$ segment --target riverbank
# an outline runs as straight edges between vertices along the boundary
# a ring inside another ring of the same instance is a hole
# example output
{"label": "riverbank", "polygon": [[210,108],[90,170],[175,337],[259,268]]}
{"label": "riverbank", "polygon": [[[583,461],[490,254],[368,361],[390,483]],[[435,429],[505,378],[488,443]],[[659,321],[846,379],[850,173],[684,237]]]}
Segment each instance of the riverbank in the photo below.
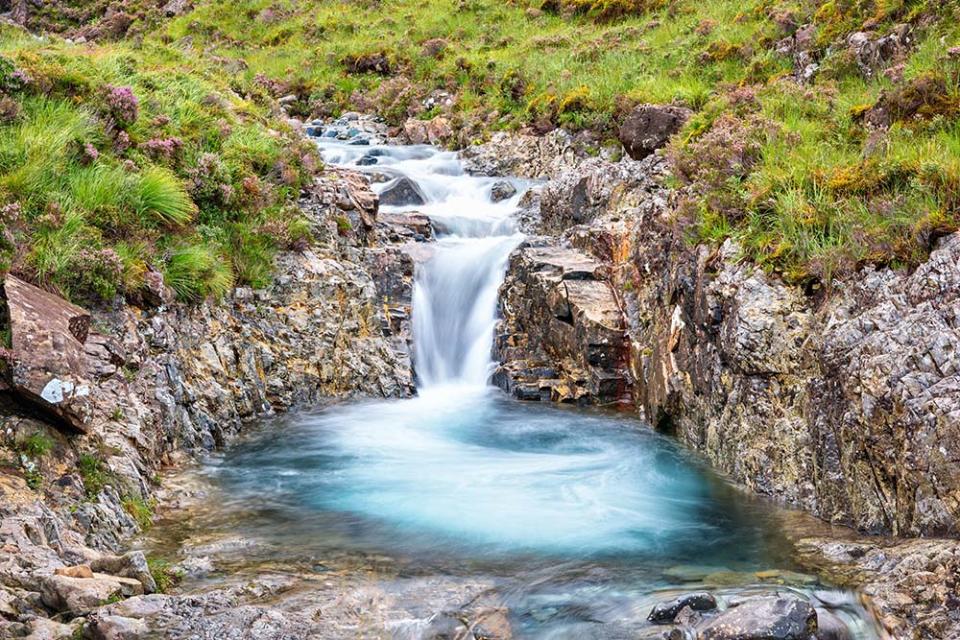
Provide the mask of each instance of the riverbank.
{"label": "riverbank", "polygon": [[[184,621],[183,633],[197,633],[188,623],[204,611],[206,633],[224,634],[258,623],[266,637],[315,630],[317,623],[270,608],[280,592],[301,593],[286,579],[258,569],[211,593],[136,597],[157,578],[134,568],[143,566],[143,556],[101,559],[89,547],[116,552],[138,527],[138,503],[128,487],[145,487],[140,497],[146,507],[156,494],[152,475],[161,463],[185,460],[180,451],[221,445],[258,414],[357,390],[371,395],[404,395],[411,389],[408,346],[414,256],[422,255],[432,226],[425,216],[377,213],[376,199],[359,176],[331,169],[304,203],[304,210],[316,220],[323,241],[306,251],[283,254],[277,262],[282,272],[265,292],[238,290],[226,306],[208,304],[193,310],[169,304],[120,316],[151,337],[142,353],[163,356],[164,345],[176,345],[172,356],[141,360],[137,370],[124,363],[98,369],[93,427],[87,436],[63,436],[52,425],[14,411],[12,446],[23,447],[34,431],[49,435],[57,446],[16,452],[27,457],[5,478],[5,555],[13,561],[3,579],[9,615],[25,620],[6,623],[15,634],[50,627],[65,635],[84,625],[88,634],[148,633],[150,615],[171,615]],[[827,536],[804,528],[789,535],[800,541],[800,561],[845,586],[865,589],[894,637],[907,637],[917,628],[929,638],[951,637],[951,586],[957,561],[955,541],[913,542],[858,538],[840,529]],[[531,231],[546,217],[564,230],[564,205],[575,206],[582,221],[616,203],[631,202],[641,209],[666,197],[655,181],[656,158],[646,163],[642,190],[631,191],[615,180],[625,167],[608,174],[602,161],[590,160],[560,132],[547,137],[505,137],[465,154],[469,166],[495,174],[497,166],[526,166],[528,177],[551,177],[537,167],[550,166],[559,179],[519,199],[521,223]],[[622,303],[613,269],[599,258],[558,261],[548,255],[540,267],[519,278],[513,266],[507,279],[544,287],[567,282],[568,322],[575,330],[559,341],[550,333],[530,342],[544,349],[534,355],[551,359],[544,365],[566,373],[572,395],[553,398],[590,401],[592,390],[579,382],[576,365],[601,372],[625,366],[629,359],[590,357],[588,347],[602,343],[617,326],[606,321]],[[591,231],[613,255],[629,255],[615,250],[632,221],[618,209]],[[589,310],[597,296],[570,301],[570,283],[609,293],[599,298],[601,314]],[[37,502],[20,464],[37,464],[44,502]],[[635,398],[636,371],[626,370],[613,400]],[[534,383],[538,397],[553,397],[557,377],[540,373]],[[54,575],[85,565],[98,567],[95,591],[90,578]],[[378,124],[348,118],[339,126],[379,132]],[[61,620],[80,614],[62,628],[49,624],[50,607],[63,609]],[[124,421],[114,409],[120,397],[135,402]],[[505,322],[517,324],[509,293],[503,294]],[[178,381],[172,388],[151,386],[159,372]],[[605,332],[580,331],[577,325],[598,320]],[[486,603],[482,613],[500,619],[502,606]],[[360,587],[348,595],[362,609],[366,590]],[[107,452],[102,463],[90,462],[90,450]],[[104,334],[105,321],[95,317],[93,336]],[[464,596],[465,603],[490,585],[481,584]],[[557,242],[546,236],[541,243],[553,252]],[[621,340],[631,318],[620,317]],[[601,169],[586,180],[577,170]],[[132,573],[140,586],[118,579]],[[571,198],[563,185],[573,185],[579,195]],[[535,306],[542,298],[532,294],[524,299]],[[131,596],[130,604],[106,602]],[[170,416],[154,421],[131,417]],[[88,483],[99,491],[88,499]],[[530,251],[522,246],[513,261]],[[623,352],[600,349],[599,356]],[[578,252],[574,240],[564,250]],[[335,581],[326,594],[339,593]]]}

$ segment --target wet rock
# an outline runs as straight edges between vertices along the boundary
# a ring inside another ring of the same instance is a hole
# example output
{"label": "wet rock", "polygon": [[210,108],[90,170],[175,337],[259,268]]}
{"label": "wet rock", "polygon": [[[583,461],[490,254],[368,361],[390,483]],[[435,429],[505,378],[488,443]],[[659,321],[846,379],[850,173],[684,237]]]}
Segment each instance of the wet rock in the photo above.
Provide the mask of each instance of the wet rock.
{"label": "wet rock", "polygon": [[496,176],[513,176],[525,178],[541,178],[557,176],[577,165],[580,159],[586,155],[576,147],[570,134],[558,129],[543,136],[529,135],[513,135],[503,132],[495,133],[487,143],[480,145],[472,145],[463,149],[460,154],[465,170],[475,175]]}
{"label": "wet rock", "polygon": [[513,183],[506,181],[498,181],[492,185],[490,193],[491,200],[494,202],[500,202],[508,199],[516,195],[517,190]]}
{"label": "wet rock", "polygon": [[86,359],[84,347],[91,322],[89,312],[7,273],[4,284],[9,316],[12,345],[9,372],[9,384],[13,391],[61,419],[63,424],[77,431],[87,432],[92,414],[91,383],[86,374]]}
{"label": "wet rock", "polygon": [[426,196],[417,184],[413,181],[405,176],[398,177],[380,193],[380,204],[390,206],[415,206],[425,204],[427,200]]}
{"label": "wet rock", "polygon": [[686,606],[695,611],[707,611],[716,609],[717,602],[713,595],[707,592],[698,592],[680,596],[671,601],[657,604],[648,616],[649,621],[659,624],[671,623]]}
{"label": "wet rock", "polygon": [[410,213],[383,213],[379,215],[378,222],[388,228],[391,241],[396,242],[406,238],[421,242],[432,238],[432,227],[430,219],[423,214],[412,212]]}
{"label": "wet rock", "polygon": [[667,105],[644,104],[636,107],[629,113],[620,126],[618,132],[620,140],[630,157],[636,160],[641,160],[665,145],[671,136],[680,130],[692,112],[685,108]]}
{"label": "wet rock", "polygon": [[777,595],[751,598],[732,606],[715,617],[705,621],[697,628],[697,640],[810,640],[815,636],[817,629],[817,617],[814,608],[807,602],[795,597]]}

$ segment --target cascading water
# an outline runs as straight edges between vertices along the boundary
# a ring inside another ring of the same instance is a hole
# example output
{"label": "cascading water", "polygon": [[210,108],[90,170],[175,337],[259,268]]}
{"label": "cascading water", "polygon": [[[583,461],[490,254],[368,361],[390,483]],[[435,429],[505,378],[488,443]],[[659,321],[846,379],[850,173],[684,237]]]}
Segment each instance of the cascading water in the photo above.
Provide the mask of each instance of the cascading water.
{"label": "cascading water", "polygon": [[[490,190],[498,180],[467,175],[463,171],[455,153],[439,151],[428,146],[378,147],[372,156],[370,148],[328,142],[324,145],[326,161],[395,178],[373,186],[380,193],[390,190],[402,178],[412,180],[426,197],[426,203],[407,206],[383,206],[382,210],[389,213],[415,210],[428,216],[439,233],[431,259],[417,268],[413,297],[414,364],[421,390],[447,385],[483,387],[492,373],[491,348],[497,313],[497,292],[503,278],[508,256],[523,237],[516,232],[512,216],[522,192],[496,203],[491,201]],[[362,159],[374,157],[376,165],[357,165]]]}
{"label": "cascading water", "polygon": [[[380,206],[385,214],[414,209],[429,216],[438,232],[430,258],[417,266],[413,302],[415,359],[420,395],[410,400],[358,402],[291,416],[262,434],[235,445],[205,468],[219,489],[208,515],[194,520],[203,541],[214,530],[257,542],[223,552],[216,561],[235,566],[252,563],[300,575],[346,574],[350,586],[360,574],[388,593],[399,618],[354,628],[352,606],[343,635],[329,630],[321,637],[374,637],[431,638],[436,611],[462,607],[459,592],[492,598],[508,612],[513,638],[595,638],[652,637],[646,617],[652,604],[682,592],[708,588],[723,600],[771,589],[755,580],[757,570],[795,569],[776,514],[769,507],[746,500],[673,443],[629,416],[517,402],[488,386],[497,295],[510,251],[521,241],[511,217],[520,195],[494,204],[488,195],[495,180],[464,175],[455,155],[424,146],[358,146],[326,140],[321,146],[326,161],[378,173],[375,188],[383,194],[405,176],[417,184],[427,202],[409,207]],[[850,639],[867,640],[877,637],[860,605],[842,593],[818,600],[801,578],[794,587],[779,587],[819,602],[847,624]]]}

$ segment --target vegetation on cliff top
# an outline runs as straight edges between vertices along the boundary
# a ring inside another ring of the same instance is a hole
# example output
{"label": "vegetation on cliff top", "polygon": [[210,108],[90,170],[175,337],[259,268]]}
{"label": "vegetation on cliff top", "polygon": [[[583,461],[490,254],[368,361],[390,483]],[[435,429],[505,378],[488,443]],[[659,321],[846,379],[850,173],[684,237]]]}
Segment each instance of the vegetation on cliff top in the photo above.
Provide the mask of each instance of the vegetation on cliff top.
{"label": "vegetation on cliff top", "polygon": [[158,43],[71,44],[55,39],[38,39],[12,27],[0,25],[0,272],[11,269],[83,304],[110,301],[117,292],[138,296],[151,269],[163,272],[167,283],[185,300],[225,293],[234,282],[258,285],[267,282],[274,250],[299,242],[309,232],[294,203],[319,163],[314,151],[271,113],[272,100],[260,94],[241,98],[230,89],[218,68]]}
{"label": "vegetation on cliff top", "polygon": [[[130,130],[134,150],[116,153],[107,148],[111,132],[104,128],[99,151],[115,164],[129,159],[138,165],[133,182],[179,180],[198,209],[185,233],[167,233],[186,214],[173,189],[159,189],[170,209],[145,206],[136,189],[122,190],[132,201],[124,205],[146,229],[159,229],[146,244],[174,282],[208,282],[185,295],[195,297],[230,283],[226,274],[209,273],[209,267],[239,243],[231,240],[273,225],[277,218],[251,223],[244,214],[261,208],[217,201],[217,189],[191,188],[196,171],[220,172],[201,163],[208,153],[221,159],[236,198],[249,175],[276,187],[273,207],[292,191],[270,175],[283,153],[263,125],[268,97],[296,96],[289,109],[300,116],[321,116],[348,109],[377,110],[396,125],[408,117],[448,116],[461,144],[469,144],[498,129],[565,127],[599,132],[598,145],[615,136],[617,123],[636,103],[668,103],[690,107],[695,113],[668,150],[684,197],[677,212],[678,227],[697,241],[737,238],[748,257],[798,283],[822,281],[865,264],[914,265],[925,258],[934,239],[959,227],[960,213],[960,6],[947,0],[763,0],[700,2],[693,0],[362,0],[354,3],[325,0],[199,0],[180,17],[163,20],[154,2],[120,2],[131,24],[112,13],[98,21],[72,13],[60,21],[52,10],[43,17],[45,29],[110,36],[120,24],[130,44],[81,47],[21,40],[6,44],[7,56],[31,72],[30,58],[57,62],[70,72],[50,83],[65,110],[97,110],[97,86],[132,86],[144,111]],[[68,119],[30,96],[20,107],[30,123],[62,117],[82,139],[88,119]],[[248,251],[234,252],[232,276],[253,281],[261,276],[255,243],[240,242]],[[112,240],[117,233],[83,215],[120,257],[139,252]],[[184,140],[175,164],[159,158],[170,136]],[[73,164],[111,185],[120,172],[83,167],[81,153]],[[185,101],[191,106],[182,117],[152,128],[150,124]],[[59,268],[42,262],[42,254],[24,262],[49,279]],[[68,198],[76,209],[95,194],[111,193],[108,185]],[[228,120],[234,132],[227,137],[216,133],[219,121]],[[79,93],[69,85],[80,76],[91,90]],[[302,163],[289,158],[284,163],[299,173]],[[225,102],[204,100],[209,93],[228,97]],[[44,232],[66,234],[65,223]],[[78,288],[62,276],[61,288]],[[867,38],[848,40],[858,30]],[[54,192],[72,192],[63,183]]]}
{"label": "vegetation on cliff top", "polygon": [[[190,12],[169,23],[162,38],[179,46],[245,61],[236,83],[246,92],[264,86],[299,97],[295,107],[308,116],[344,109],[376,109],[397,124],[409,116],[431,118],[442,109],[422,104],[432,93],[443,90],[456,98],[448,114],[464,145],[494,129],[589,128],[611,138],[618,120],[636,103],[673,103],[697,112],[674,142],[671,154],[681,184],[691,186],[677,218],[696,240],[738,239],[749,257],[795,281],[818,281],[867,263],[910,266],[924,259],[936,237],[957,228],[960,212],[960,5],[942,0],[762,0],[701,2],[694,0],[544,0],[505,2],[494,0],[394,0],[357,2],[249,0],[231,3],[203,0]],[[905,37],[887,50],[858,49],[847,38],[858,30],[870,33],[872,41],[895,32]],[[869,116],[885,110],[885,122]],[[809,64],[810,79],[799,80]]]}

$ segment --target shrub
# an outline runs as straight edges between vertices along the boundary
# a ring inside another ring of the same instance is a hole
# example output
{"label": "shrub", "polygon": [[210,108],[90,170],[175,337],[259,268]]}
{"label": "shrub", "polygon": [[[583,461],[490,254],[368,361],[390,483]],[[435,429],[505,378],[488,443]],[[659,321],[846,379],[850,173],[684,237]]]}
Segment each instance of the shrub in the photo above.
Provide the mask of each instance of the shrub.
{"label": "shrub", "polygon": [[139,113],[139,102],[130,86],[112,86],[108,85],[104,90],[103,100],[105,109],[108,115],[113,118],[114,122],[122,128],[130,127],[136,120]]}

